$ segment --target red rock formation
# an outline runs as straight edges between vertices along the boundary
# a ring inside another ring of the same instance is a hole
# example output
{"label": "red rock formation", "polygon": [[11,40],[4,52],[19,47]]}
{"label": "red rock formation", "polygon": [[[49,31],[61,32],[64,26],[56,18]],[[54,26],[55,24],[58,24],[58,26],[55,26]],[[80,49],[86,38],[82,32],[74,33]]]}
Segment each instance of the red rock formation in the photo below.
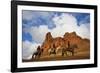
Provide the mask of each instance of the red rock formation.
{"label": "red rock formation", "polygon": [[55,49],[60,46],[66,46],[67,48],[68,44],[68,40],[72,46],[72,44],[76,44],[77,45],[79,49],[89,49],[90,47],[90,41],[88,39],[84,39],[77,35],[76,32],[72,32],[70,33],[66,32],[63,37],[59,37],[59,36],[55,38],[54,39],[49,31],[46,35],[45,39],[41,47],[44,51],[44,53],[47,53],[48,49],[50,49],[52,46],[54,44],[56,48]]}
{"label": "red rock formation", "polygon": [[53,44],[54,44],[56,48],[60,46],[62,46],[66,43],[64,43],[64,39],[61,37],[56,37],[55,39],[54,37]]}
{"label": "red rock formation", "polygon": [[53,38],[50,32],[49,31],[46,35],[45,39],[41,47],[42,49],[43,47],[44,52],[47,52],[48,49],[51,48],[52,42],[53,42]]}
{"label": "red rock formation", "polygon": [[65,33],[64,38],[66,45],[68,42],[69,40],[71,44],[77,44],[81,42],[82,38],[80,37],[74,32],[68,33],[69,32]]}

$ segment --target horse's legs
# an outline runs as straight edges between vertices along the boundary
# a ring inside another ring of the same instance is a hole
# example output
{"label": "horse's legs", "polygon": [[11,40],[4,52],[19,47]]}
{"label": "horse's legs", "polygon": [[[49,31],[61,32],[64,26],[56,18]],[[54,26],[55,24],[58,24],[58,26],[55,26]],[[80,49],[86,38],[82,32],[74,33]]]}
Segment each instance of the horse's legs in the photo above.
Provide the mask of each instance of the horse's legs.
{"label": "horse's legs", "polygon": [[67,50],[65,53],[66,57],[67,55]]}
{"label": "horse's legs", "polygon": [[32,59],[35,59],[36,57],[36,55],[34,53],[32,56]]}
{"label": "horse's legs", "polygon": [[54,51],[55,56],[56,55],[56,51]]}
{"label": "horse's legs", "polygon": [[32,59],[34,59],[35,60],[37,56],[35,53],[32,57]]}
{"label": "horse's legs", "polygon": [[34,57],[34,55],[32,55],[32,60]]}
{"label": "horse's legs", "polygon": [[64,53],[62,53],[62,56],[64,56]]}
{"label": "horse's legs", "polygon": [[51,55],[51,52],[48,54]]}
{"label": "horse's legs", "polygon": [[74,56],[74,49],[72,49],[72,56]]}
{"label": "horse's legs", "polygon": [[56,55],[56,52],[53,53]]}
{"label": "horse's legs", "polygon": [[62,56],[64,56],[64,49],[62,52]]}
{"label": "horse's legs", "polygon": [[39,59],[41,55],[41,52],[39,52],[37,56],[38,56]]}

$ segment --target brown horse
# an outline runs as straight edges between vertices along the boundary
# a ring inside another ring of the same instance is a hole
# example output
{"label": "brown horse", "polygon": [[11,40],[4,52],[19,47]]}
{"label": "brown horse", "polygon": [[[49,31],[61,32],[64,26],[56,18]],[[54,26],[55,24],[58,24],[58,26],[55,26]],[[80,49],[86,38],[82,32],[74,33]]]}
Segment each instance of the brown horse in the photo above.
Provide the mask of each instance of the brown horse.
{"label": "brown horse", "polygon": [[69,51],[72,55],[73,56],[74,56],[75,50],[75,48],[79,48],[78,47],[76,44],[70,45],[70,42],[68,40],[68,47],[63,47],[62,50],[62,55],[63,57],[65,53],[66,54],[66,56]]}
{"label": "brown horse", "polygon": [[75,53],[75,48],[78,48],[76,44],[73,44],[75,45],[71,45],[68,49],[67,47],[67,52],[73,53],[72,54],[73,57]]}
{"label": "brown horse", "polygon": [[52,46],[48,51],[49,51],[49,55],[53,54],[56,55],[56,49],[54,48],[56,48],[54,44]]}

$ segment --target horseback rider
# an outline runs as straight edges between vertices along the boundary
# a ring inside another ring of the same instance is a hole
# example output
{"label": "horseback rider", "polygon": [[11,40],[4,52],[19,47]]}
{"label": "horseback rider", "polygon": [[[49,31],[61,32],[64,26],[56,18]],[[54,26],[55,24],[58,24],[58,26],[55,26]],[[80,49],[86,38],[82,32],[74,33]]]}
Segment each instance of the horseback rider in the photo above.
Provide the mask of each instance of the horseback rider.
{"label": "horseback rider", "polygon": [[40,48],[40,45],[39,47],[38,45],[37,50],[34,54],[33,52],[32,58],[34,58],[38,57],[38,59],[41,55],[43,51],[44,50]]}
{"label": "horseback rider", "polygon": [[67,51],[67,49],[63,44],[62,49],[62,55],[63,57],[65,53],[67,55],[66,49]]}
{"label": "horseback rider", "polygon": [[65,53],[67,56],[67,51],[70,50],[70,42],[68,40],[68,46],[67,47],[63,45],[62,48],[62,55],[63,57]]}
{"label": "horseback rider", "polygon": [[49,55],[54,54],[56,54],[56,49],[54,48],[56,48],[54,44],[53,44],[49,52]]}

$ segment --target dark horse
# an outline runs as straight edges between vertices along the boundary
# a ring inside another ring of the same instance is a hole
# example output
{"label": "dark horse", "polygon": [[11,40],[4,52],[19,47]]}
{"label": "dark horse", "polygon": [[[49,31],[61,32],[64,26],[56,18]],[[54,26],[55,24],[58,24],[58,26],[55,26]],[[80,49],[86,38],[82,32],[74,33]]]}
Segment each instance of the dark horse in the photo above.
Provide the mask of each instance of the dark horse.
{"label": "dark horse", "polygon": [[37,50],[34,54],[33,52],[32,58],[40,58],[41,54],[42,56],[43,49],[40,48],[40,46],[38,46]]}
{"label": "dark horse", "polygon": [[67,47],[62,48],[62,55],[63,57],[65,53],[67,56],[67,52],[69,52],[73,55],[71,56],[74,56],[75,50],[75,48],[78,48],[76,44],[70,45],[70,42],[68,40],[68,47],[66,48]]}
{"label": "dark horse", "polygon": [[56,55],[56,51],[54,43],[51,49],[49,49],[49,55],[53,54]]}
{"label": "dark horse", "polygon": [[62,48],[62,55],[63,57],[65,53],[67,56],[67,48],[63,47]]}

